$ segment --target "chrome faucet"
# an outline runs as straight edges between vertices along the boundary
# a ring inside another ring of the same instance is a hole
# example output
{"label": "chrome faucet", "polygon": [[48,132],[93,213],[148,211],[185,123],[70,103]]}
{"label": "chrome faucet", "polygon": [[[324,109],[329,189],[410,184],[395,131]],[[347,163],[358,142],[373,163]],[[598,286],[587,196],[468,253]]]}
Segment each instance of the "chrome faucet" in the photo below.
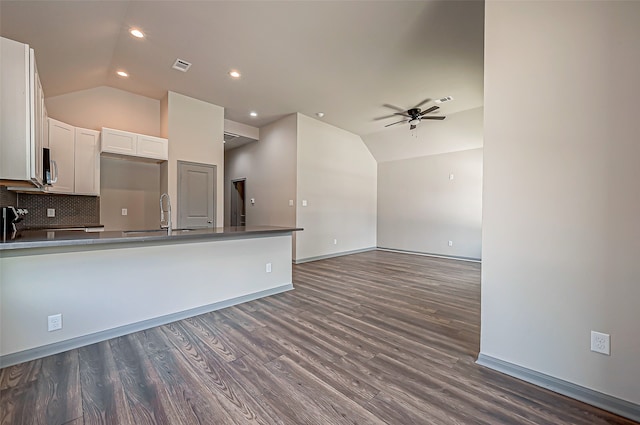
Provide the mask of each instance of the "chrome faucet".
{"label": "chrome faucet", "polygon": [[[160,227],[163,229],[167,229],[170,235],[172,231],[172,219],[171,202],[168,193],[163,193],[160,198]],[[166,196],[168,208],[167,213],[168,211],[168,218],[165,224],[165,212],[163,204],[163,200]]]}

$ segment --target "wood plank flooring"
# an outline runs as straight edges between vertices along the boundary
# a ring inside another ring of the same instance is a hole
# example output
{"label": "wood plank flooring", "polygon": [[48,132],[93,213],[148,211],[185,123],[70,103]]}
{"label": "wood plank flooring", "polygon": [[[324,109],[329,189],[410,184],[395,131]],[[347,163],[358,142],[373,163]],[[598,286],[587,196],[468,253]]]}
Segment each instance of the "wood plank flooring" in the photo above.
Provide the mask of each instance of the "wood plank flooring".
{"label": "wood plank flooring", "polygon": [[92,425],[97,424],[411,424],[635,424],[612,414],[481,367],[474,363],[479,350],[480,264],[379,251],[375,251],[294,266],[294,291],[259,300],[0,370],[0,424]]}

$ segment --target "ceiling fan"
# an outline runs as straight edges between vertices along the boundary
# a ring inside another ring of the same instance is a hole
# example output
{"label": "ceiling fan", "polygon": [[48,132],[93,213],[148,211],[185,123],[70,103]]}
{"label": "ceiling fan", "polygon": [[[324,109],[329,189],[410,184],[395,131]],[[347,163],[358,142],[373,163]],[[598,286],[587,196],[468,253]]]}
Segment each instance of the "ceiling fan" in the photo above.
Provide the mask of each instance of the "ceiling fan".
{"label": "ceiling fan", "polygon": [[402,123],[410,123],[410,130],[415,129],[422,119],[431,120],[444,120],[446,116],[426,116],[426,115],[439,109],[439,106],[433,106],[423,111],[420,107],[432,99],[427,98],[414,107],[407,110],[403,110],[393,105],[385,104],[384,106],[397,110],[398,112],[392,115],[379,118],[376,120],[389,118],[399,116],[406,117],[401,120],[384,126],[387,127]]}

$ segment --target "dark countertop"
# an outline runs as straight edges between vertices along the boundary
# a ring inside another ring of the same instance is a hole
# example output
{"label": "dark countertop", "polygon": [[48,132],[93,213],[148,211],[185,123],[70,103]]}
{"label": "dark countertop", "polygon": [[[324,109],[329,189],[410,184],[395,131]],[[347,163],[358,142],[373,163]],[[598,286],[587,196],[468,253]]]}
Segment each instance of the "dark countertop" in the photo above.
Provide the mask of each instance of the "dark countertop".
{"label": "dark countertop", "polygon": [[80,230],[21,231],[14,240],[4,242],[0,241],[0,251],[37,248],[92,245],[141,242],[148,242],[161,243],[179,241],[185,242],[218,239],[250,237],[269,234],[284,233],[303,230],[302,228],[269,226],[246,226],[240,227],[206,228],[200,229],[175,229],[169,236],[166,230],[107,231],[99,232],[87,232]]}

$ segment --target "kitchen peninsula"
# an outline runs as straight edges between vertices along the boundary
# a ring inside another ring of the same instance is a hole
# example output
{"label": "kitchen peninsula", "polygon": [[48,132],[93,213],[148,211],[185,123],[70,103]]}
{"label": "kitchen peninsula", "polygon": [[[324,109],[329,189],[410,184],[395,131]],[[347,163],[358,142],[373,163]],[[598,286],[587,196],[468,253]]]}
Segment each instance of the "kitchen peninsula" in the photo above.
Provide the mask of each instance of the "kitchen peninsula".
{"label": "kitchen peninsula", "polygon": [[[6,366],[37,358],[258,298],[292,289],[292,233],[302,229],[268,226],[224,228],[164,231],[108,232],[87,233],[79,231],[47,232],[27,232],[18,239],[0,244],[0,268],[1,319],[0,367]],[[48,316],[61,314],[62,329],[48,332]]]}

